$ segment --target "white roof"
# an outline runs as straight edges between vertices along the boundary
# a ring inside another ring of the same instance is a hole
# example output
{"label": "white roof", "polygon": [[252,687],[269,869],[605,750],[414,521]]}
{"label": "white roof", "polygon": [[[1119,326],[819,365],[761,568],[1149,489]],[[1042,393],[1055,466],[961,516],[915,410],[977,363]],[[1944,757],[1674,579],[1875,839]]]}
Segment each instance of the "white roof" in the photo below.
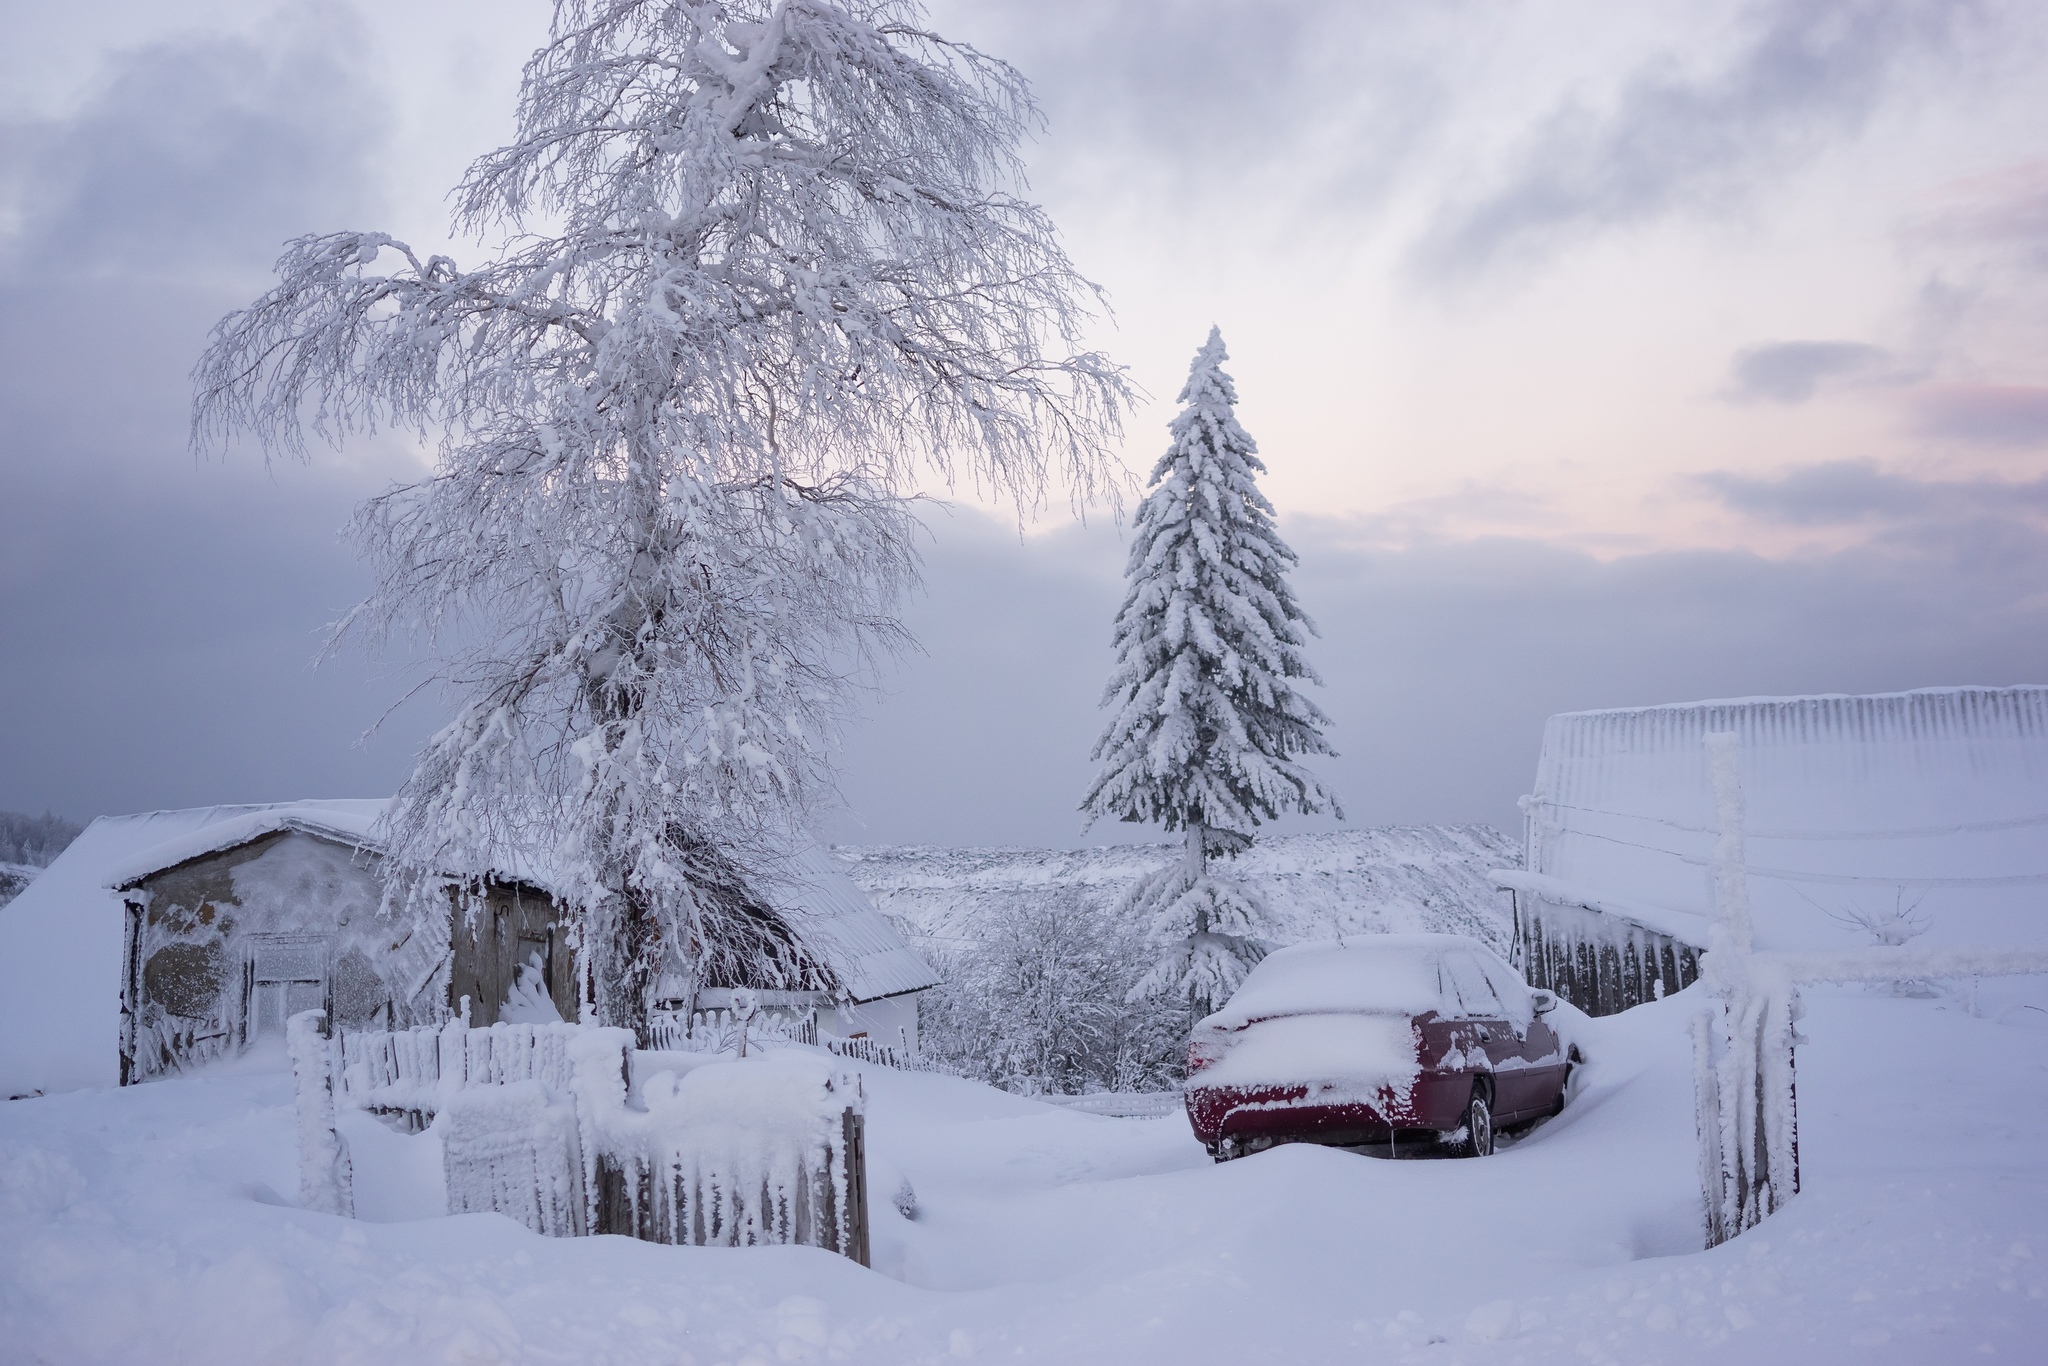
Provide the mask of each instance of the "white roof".
{"label": "white roof", "polygon": [[1697,917],[1710,913],[1708,867],[1717,834],[1703,740],[1712,731],[1737,734],[1745,802],[1745,861],[1759,947],[1831,951],[1871,942],[1853,918],[1914,908],[1927,946],[2039,944],[2048,937],[2048,686],[1942,688],[1882,695],[1736,699],[1552,716],[1546,727],[1531,808],[1527,874],[1554,879],[1583,904],[1634,906],[1637,919],[1659,910]]}
{"label": "white roof", "polygon": [[[790,876],[762,890],[770,904],[783,913],[807,946],[827,963],[857,1003],[935,986],[938,975],[908,944],[826,850],[814,846],[790,858]],[[188,860],[234,847],[275,831],[298,830],[374,850],[379,847],[374,828],[389,804],[385,800],[364,801],[305,801],[272,806],[216,809],[235,813],[187,830],[114,863],[104,872],[107,884],[122,888]],[[520,868],[505,873],[545,887],[550,883]]]}
{"label": "white roof", "polygon": [[263,835],[290,830],[314,834],[369,850],[379,848],[372,830],[388,806],[386,799],[362,800],[304,801],[272,805],[210,810],[240,812],[179,834],[119,862],[106,870],[107,884],[118,889],[130,886],[156,873],[199,857],[240,846]]}
{"label": "white roof", "polygon": [[826,850],[812,846],[793,857],[794,875],[785,883],[767,890],[769,903],[783,913],[802,940],[832,968],[856,1003],[926,989],[939,983],[938,975],[910,946]]}

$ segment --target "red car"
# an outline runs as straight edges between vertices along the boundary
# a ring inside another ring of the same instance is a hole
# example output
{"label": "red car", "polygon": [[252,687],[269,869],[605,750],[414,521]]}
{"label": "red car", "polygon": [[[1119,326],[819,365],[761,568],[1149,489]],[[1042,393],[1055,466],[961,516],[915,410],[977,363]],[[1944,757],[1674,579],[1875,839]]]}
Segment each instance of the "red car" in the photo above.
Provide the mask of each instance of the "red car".
{"label": "red car", "polygon": [[1546,1019],[1559,1003],[1551,992],[1531,989],[1515,971],[1480,942],[1451,934],[1355,935],[1278,950],[1256,966],[1224,1008],[1197,1024],[1189,1045],[1185,1106],[1195,1134],[1218,1162],[1290,1141],[1398,1152],[1424,1143],[1479,1157],[1493,1152],[1496,1129],[1559,1113],[1578,1053]]}

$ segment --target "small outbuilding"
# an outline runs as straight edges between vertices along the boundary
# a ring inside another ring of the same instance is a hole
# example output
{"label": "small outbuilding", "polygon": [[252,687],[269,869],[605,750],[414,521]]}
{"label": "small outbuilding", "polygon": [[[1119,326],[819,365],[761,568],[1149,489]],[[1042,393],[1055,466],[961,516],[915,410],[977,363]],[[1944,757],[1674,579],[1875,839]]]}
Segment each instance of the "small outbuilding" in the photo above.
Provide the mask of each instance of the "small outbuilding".
{"label": "small outbuilding", "polygon": [[[411,930],[383,913],[382,853],[376,830],[388,802],[368,800],[215,807],[99,818],[17,898],[0,907],[0,1097],[136,1081],[239,1050],[277,1033],[297,1010],[323,1008],[345,1029],[397,1028],[440,1022],[467,1009],[471,1024],[579,1018],[589,993],[559,893],[528,868],[471,881],[443,923]],[[939,979],[822,848],[797,853],[772,886],[735,891],[809,965],[804,992],[762,992],[762,1005],[815,1018],[821,1033],[916,1049],[917,994]],[[736,987],[765,987],[743,970],[723,972],[670,973],[655,1004],[682,1015],[726,1008]]]}
{"label": "small outbuilding", "polygon": [[125,906],[120,1077],[124,1084],[283,1034],[286,1019],[301,1010],[322,1009],[341,1029],[404,1028],[465,1012],[474,1026],[511,1018],[577,1018],[577,977],[566,917],[550,892],[528,880],[490,875],[462,896],[451,887],[446,921],[409,927],[382,913],[382,859],[373,831],[385,802],[300,802],[252,809],[148,849],[108,871],[107,878]]}
{"label": "small outbuilding", "polygon": [[1942,688],[1893,694],[1740,699],[1558,715],[1545,727],[1534,792],[1526,799],[1526,865],[1494,873],[1498,884],[1514,893],[1518,963],[1533,984],[1551,988],[1593,1014],[1607,1014],[1688,984],[1697,975],[1712,916],[1711,863],[1719,828],[1704,744],[1709,733],[1735,734],[1743,788],[1746,879],[1758,948],[1825,951],[1890,942],[1959,947],[2048,943],[2041,900],[2048,887],[2048,686]]}

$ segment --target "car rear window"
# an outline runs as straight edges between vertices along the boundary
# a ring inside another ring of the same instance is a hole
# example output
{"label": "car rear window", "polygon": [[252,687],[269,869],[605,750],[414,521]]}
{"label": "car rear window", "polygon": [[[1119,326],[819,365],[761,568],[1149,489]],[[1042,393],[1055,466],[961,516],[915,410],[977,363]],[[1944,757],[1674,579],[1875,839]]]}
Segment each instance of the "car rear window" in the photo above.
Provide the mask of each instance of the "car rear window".
{"label": "car rear window", "polygon": [[1506,1018],[1525,1028],[1534,1020],[1534,1007],[1528,986],[1521,977],[1505,964],[1484,955],[1477,955],[1477,961],[1499,999],[1506,1008]]}
{"label": "car rear window", "polygon": [[1474,1018],[1503,1019],[1504,1011],[1476,958],[1465,952],[1455,952],[1444,955],[1443,963],[1445,973],[1462,1001],[1463,1013]]}
{"label": "car rear window", "polygon": [[1261,1018],[1310,1013],[1359,1012],[1412,1016],[1446,1007],[1446,993],[1440,979],[1436,952],[1367,943],[1306,952],[1291,951],[1270,956],[1257,966],[1212,1022],[1228,1028]]}

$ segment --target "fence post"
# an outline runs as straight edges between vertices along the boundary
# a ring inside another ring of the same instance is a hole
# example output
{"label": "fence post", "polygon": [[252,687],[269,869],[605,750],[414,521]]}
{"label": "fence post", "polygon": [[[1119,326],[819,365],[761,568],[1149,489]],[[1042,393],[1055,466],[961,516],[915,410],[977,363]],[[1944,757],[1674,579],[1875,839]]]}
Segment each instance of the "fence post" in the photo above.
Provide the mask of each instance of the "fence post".
{"label": "fence post", "polygon": [[[1790,974],[1762,965],[1755,956],[1746,875],[1738,738],[1734,732],[1714,732],[1704,736],[1719,833],[1711,863],[1715,920],[1701,974],[1711,994],[1721,1001],[1722,1056],[1713,1065],[1716,1097],[1698,1096],[1702,1187],[1710,1248],[1753,1227],[1800,1190],[1794,1049],[1799,1006],[1797,986]],[[1705,1037],[1710,1021],[1695,1020],[1695,1067],[1711,1048]]]}
{"label": "fence post", "polygon": [[1713,1248],[1728,1239],[1723,1216],[1725,1189],[1719,1098],[1719,1079],[1712,1054],[1712,1037],[1715,1021],[1710,1011],[1695,1015],[1691,1022],[1695,1092],[1696,1126],[1699,1141],[1698,1176],[1703,1204],[1706,1247]]}
{"label": "fence post", "polygon": [[846,1173],[847,1213],[849,1245],[842,1250],[864,1267],[871,1266],[864,1132],[864,1113],[850,1106],[842,1114]]}
{"label": "fence post", "polygon": [[352,1168],[346,1144],[336,1126],[333,1059],[325,1012],[314,1010],[292,1015],[287,1024],[288,1045],[294,1072],[301,1202],[307,1209],[353,1218]]}

